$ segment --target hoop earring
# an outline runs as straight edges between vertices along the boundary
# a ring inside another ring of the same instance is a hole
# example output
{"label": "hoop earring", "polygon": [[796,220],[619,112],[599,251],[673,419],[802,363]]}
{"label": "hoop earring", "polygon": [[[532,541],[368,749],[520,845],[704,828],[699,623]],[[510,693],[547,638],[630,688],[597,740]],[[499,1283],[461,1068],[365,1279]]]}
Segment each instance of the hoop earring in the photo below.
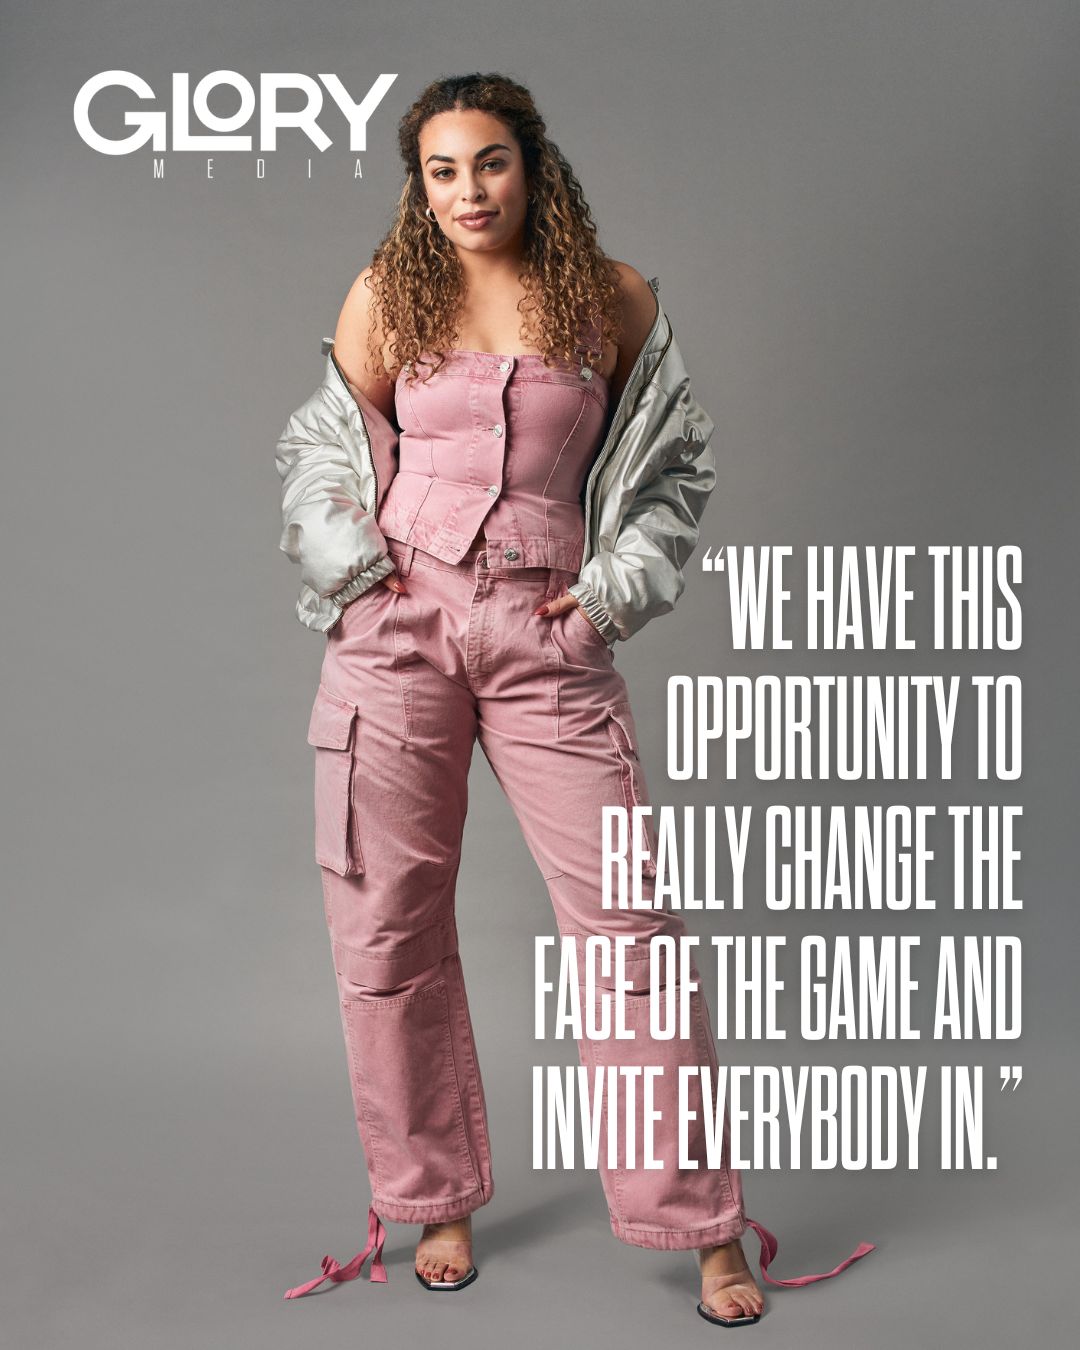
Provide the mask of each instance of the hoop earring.
{"label": "hoop earring", "polygon": [[436,216],[429,204],[426,208],[424,213],[427,219],[432,222],[436,222]]}

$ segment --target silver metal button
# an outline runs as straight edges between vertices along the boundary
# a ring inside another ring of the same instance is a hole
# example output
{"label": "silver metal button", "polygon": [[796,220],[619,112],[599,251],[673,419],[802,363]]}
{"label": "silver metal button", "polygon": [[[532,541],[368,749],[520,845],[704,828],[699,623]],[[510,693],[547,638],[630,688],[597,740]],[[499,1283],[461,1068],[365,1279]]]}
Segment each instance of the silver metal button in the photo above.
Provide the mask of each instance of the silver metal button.
{"label": "silver metal button", "polygon": [[503,428],[501,424],[496,424],[491,429],[494,436],[498,438],[503,435]]}
{"label": "silver metal button", "polygon": [[581,377],[586,380],[590,380],[593,376],[593,372],[591,368],[587,366],[583,366],[580,371]]}
{"label": "silver metal button", "polygon": [[512,548],[508,548],[504,550],[504,557],[508,560],[512,561],[518,558],[518,552]]}
{"label": "silver metal button", "polygon": [[511,363],[509,360],[504,360],[499,363],[499,370],[504,373],[510,369]]}
{"label": "silver metal button", "polygon": [[486,569],[489,565],[486,555],[481,555],[480,559],[479,559],[481,567]]}
{"label": "silver metal button", "polygon": [[495,497],[498,495],[499,491],[498,485],[493,484],[488,487],[487,491],[490,496]]}

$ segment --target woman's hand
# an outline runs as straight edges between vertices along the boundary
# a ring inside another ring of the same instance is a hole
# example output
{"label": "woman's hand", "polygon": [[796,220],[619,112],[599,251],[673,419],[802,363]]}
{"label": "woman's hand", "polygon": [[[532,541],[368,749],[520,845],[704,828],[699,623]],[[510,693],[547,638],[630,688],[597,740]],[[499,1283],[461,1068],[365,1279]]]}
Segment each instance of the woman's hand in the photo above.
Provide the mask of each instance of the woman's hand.
{"label": "woman's hand", "polygon": [[[552,600],[537,608],[533,614],[552,616],[566,611],[573,608],[580,608],[577,597],[571,593],[567,593]],[[599,631],[585,612],[581,610],[581,615],[599,635]]]}

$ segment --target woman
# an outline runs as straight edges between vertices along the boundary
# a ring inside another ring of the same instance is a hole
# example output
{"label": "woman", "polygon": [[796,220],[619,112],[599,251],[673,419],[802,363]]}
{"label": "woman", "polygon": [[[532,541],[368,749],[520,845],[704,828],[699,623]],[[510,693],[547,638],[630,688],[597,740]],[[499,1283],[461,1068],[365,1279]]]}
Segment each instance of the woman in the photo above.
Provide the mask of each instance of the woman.
{"label": "woman", "polygon": [[[458,1290],[475,1280],[469,1215],[493,1196],[486,1111],[458,950],[453,908],[470,758],[477,739],[511,801],[549,890],[562,935],[634,935],[632,977],[647,989],[648,938],[685,931],[671,911],[600,909],[599,829],[601,806],[647,804],[633,717],[610,647],[675,605],[714,477],[710,420],[695,400],[654,283],[602,254],[581,188],[523,87],[499,75],[472,75],[433,83],[402,119],[399,139],[407,175],[395,223],[344,302],[321,388],[291,417],[277,448],[285,517],[281,548],[303,568],[298,617],[329,636],[308,736],[315,748],[316,837],[358,1124],[372,1185],[368,1248],[344,1269],[326,1256],[322,1276],[286,1296],[355,1275],[373,1252],[372,1279],[384,1279],[381,1218],[422,1225],[415,1273],[427,1289]],[[776,1239],[744,1215],[740,1175],[726,1166],[679,1172],[675,1129],[666,1128],[656,1150],[662,1170],[600,1168],[615,1235],[634,1246],[699,1251],[702,1317],[726,1326],[759,1319],[763,1301],[739,1242],[749,1224],[761,1237],[763,1275]],[[628,999],[636,1039],[578,1042],[585,1065],[662,1064],[661,1118],[676,1121],[678,1065],[717,1064],[706,1005],[692,994],[693,1039],[651,1042],[647,993]],[[704,1160],[703,1134],[690,1147]]]}

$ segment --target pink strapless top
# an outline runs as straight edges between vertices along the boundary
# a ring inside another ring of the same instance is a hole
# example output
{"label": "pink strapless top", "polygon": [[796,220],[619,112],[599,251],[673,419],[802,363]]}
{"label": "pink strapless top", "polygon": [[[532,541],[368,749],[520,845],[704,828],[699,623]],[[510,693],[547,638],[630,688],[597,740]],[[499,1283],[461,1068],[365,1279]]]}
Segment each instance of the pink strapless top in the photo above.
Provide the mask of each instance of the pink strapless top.
{"label": "pink strapless top", "polygon": [[414,546],[450,562],[458,562],[481,531],[489,556],[498,553],[500,566],[546,566],[579,570],[584,546],[583,486],[605,430],[609,395],[607,379],[587,366],[565,363],[549,368],[539,354],[513,355],[457,350],[447,353],[444,365],[425,383],[398,375],[395,396],[399,435],[399,466],[384,498],[377,520],[385,536]]}

